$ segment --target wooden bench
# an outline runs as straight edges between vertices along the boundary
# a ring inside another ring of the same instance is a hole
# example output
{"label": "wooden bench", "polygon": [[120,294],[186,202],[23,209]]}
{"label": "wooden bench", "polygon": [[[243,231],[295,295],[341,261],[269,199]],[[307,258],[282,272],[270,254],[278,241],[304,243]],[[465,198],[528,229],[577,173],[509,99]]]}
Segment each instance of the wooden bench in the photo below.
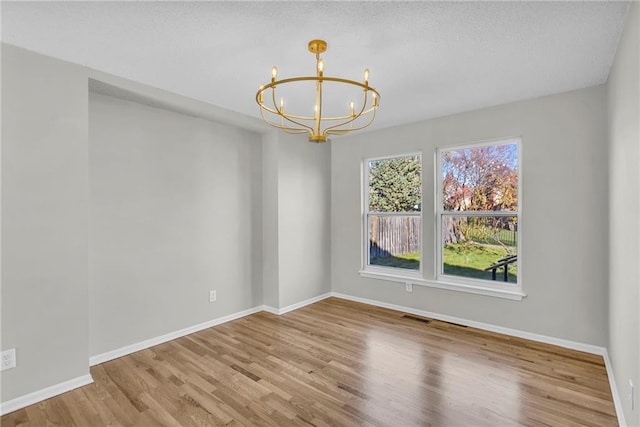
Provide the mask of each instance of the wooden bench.
{"label": "wooden bench", "polygon": [[512,263],[517,262],[517,255],[510,255],[506,257],[501,259],[500,259],[495,263],[483,270],[486,271],[492,270],[492,280],[496,281],[496,275],[497,269],[503,267],[504,269],[504,281],[507,282],[508,280],[508,265]]}

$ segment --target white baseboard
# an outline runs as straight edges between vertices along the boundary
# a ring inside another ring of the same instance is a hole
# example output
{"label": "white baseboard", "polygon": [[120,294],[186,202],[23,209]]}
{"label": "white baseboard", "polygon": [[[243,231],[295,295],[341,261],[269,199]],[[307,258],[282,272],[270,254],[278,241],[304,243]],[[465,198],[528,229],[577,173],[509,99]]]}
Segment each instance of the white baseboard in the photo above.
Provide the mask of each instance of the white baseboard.
{"label": "white baseboard", "polygon": [[581,343],[563,339],[494,325],[451,316],[373,300],[332,292],[331,296],[347,300],[399,311],[421,316],[472,327],[480,329],[549,344],[593,354],[599,355],[603,357],[619,425],[622,427],[626,427],[626,423],[620,399],[607,349],[604,347]]}
{"label": "white baseboard", "polygon": [[330,292],[293,304],[279,309],[274,307],[268,306],[263,306],[263,310],[276,315],[282,315],[289,312],[303,307],[320,301],[330,297],[334,294]]}
{"label": "white baseboard", "polygon": [[279,311],[280,310],[276,308],[271,306],[263,305],[262,307],[263,311],[276,315],[280,315]]}
{"label": "white baseboard", "polygon": [[89,360],[89,365],[92,366],[112,360],[157,345],[200,331],[224,323],[262,311],[265,306],[259,306],[215,319],[156,337],[93,356]]}
{"label": "white baseboard", "polygon": [[89,384],[93,383],[93,379],[90,374],[87,374],[82,376],[60,383],[54,385],[19,397],[5,402],[0,403],[0,415],[3,415],[61,394]]}
{"label": "white baseboard", "polygon": [[[607,350],[606,348],[533,333],[470,320],[408,307],[378,301],[335,292],[330,292],[281,308],[276,308],[264,305],[256,307],[186,328],[90,357],[89,364],[93,366],[102,363],[163,343],[224,323],[259,312],[264,311],[277,315],[281,315],[328,298],[333,297],[380,307],[467,326],[511,336],[518,337],[602,356],[604,360],[615,406],[616,412],[620,426],[625,427],[626,425],[621,403]],[[57,395],[94,382],[89,374],[29,394],[0,404],[0,415],[6,414]]]}
{"label": "white baseboard", "polygon": [[279,309],[269,306],[264,305],[245,310],[176,331],[126,346],[100,354],[90,357],[89,364],[92,366],[134,353],[193,333],[262,311],[266,311],[273,314],[280,315],[327,298],[332,294],[327,293],[322,295],[305,300]]}
{"label": "white baseboard", "polygon": [[605,363],[605,365],[614,403],[615,408],[618,421],[620,427],[626,427],[627,425],[625,418],[621,399],[619,394],[614,375],[613,370],[609,356],[606,348],[603,356]]}
{"label": "white baseboard", "polygon": [[[265,306],[259,306],[249,309],[228,315],[173,332],[136,343],[94,356],[90,357],[89,362],[89,367],[102,363],[154,346],[221,324],[265,310]],[[0,403],[0,416],[74,389],[94,382],[90,375],[86,375],[40,390],[36,391],[12,400]]]}
{"label": "white baseboard", "polygon": [[549,344],[603,356],[606,352],[606,348],[543,335],[504,327],[433,312],[372,300],[334,292],[330,295],[332,296],[343,299],[404,312],[424,317],[426,317],[489,331]]}

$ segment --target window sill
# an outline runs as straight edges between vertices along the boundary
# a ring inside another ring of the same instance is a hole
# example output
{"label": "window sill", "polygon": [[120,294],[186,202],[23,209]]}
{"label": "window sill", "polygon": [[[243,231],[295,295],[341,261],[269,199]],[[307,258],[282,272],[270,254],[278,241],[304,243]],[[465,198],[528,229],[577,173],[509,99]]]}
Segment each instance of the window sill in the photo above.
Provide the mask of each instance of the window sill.
{"label": "window sill", "polygon": [[410,283],[413,285],[430,287],[468,293],[507,299],[520,301],[527,295],[520,290],[510,290],[493,288],[482,286],[477,286],[433,280],[427,280],[410,275],[403,275],[394,273],[363,270],[358,272],[361,277],[405,283]]}

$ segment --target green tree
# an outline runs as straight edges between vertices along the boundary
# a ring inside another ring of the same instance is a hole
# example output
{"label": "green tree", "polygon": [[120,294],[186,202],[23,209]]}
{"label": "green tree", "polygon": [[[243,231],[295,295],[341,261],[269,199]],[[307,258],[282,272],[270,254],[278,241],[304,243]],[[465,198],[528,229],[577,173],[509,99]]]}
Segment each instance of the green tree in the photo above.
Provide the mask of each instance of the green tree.
{"label": "green tree", "polygon": [[420,156],[410,156],[370,161],[369,189],[370,193],[369,199],[370,203],[369,210],[379,212],[412,212],[421,210],[421,165]]}

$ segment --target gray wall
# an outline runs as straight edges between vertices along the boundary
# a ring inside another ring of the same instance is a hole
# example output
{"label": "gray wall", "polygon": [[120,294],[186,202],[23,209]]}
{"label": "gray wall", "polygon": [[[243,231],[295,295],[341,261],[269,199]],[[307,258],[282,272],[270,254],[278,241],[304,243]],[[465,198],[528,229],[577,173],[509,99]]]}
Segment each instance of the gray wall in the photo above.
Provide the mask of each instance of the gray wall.
{"label": "gray wall", "polygon": [[[262,136],[256,132],[111,97],[89,93],[89,75],[103,75],[83,67],[2,44],[2,296],[1,305],[2,350],[17,348],[17,368],[1,372],[2,403],[90,373],[88,357],[262,304]],[[204,104],[122,80],[127,90],[140,89],[143,99],[207,117],[230,117]],[[257,128],[252,120],[239,116],[230,121],[246,123],[249,129]],[[208,289],[217,289],[218,302],[208,304]],[[119,83],[121,79],[105,75],[110,84]]]}
{"label": "gray wall", "polygon": [[279,295],[279,258],[278,241],[279,237],[278,216],[278,134],[274,131],[263,136],[263,179],[262,183],[263,193],[263,294],[263,305],[274,308],[280,308]]}
{"label": "gray wall", "polygon": [[278,309],[286,307],[331,291],[331,256],[330,251],[331,185],[331,145],[309,143],[304,135],[286,135],[279,133],[269,133],[263,139],[263,166],[264,234],[263,244],[264,274],[264,305]]}
{"label": "gray wall", "polygon": [[[617,385],[628,425],[640,425],[640,337],[640,148],[640,4],[633,2],[629,9],[624,30],[620,40],[608,82],[608,105],[610,157],[609,168],[610,260],[609,287],[609,351]],[[629,379],[635,384],[635,411],[631,411]]]}
{"label": "gray wall", "polygon": [[[605,88],[601,86],[577,91],[480,110],[340,139],[332,147],[332,291],[346,294],[584,343],[603,346],[607,344],[607,238],[608,218],[606,205],[607,169],[602,163],[607,160]],[[512,136],[522,136],[522,215],[521,219],[522,247],[519,262],[524,290],[529,296],[522,301],[514,301],[447,290],[416,286],[412,293],[405,293],[403,284],[359,277],[358,272],[361,262],[361,166],[364,158],[419,151],[423,153],[424,179],[423,190],[425,277],[432,279],[434,253],[433,212],[434,148]]]}
{"label": "gray wall", "polygon": [[[209,121],[90,92],[89,103],[90,189],[90,284],[91,308],[90,351],[92,356],[262,304],[262,217],[261,194],[262,155],[260,135]],[[217,303],[208,303],[208,290],[217,290]]]}
{"label": "gray wall", "polygon": [[331,144],[309,143],[305,135],[278,135],[278,194],[279,300],[280,308],[288,306],[331,291],[331,224]]}
{"label": "gray wall", "polygon": [[1,310],[2,350],[17,348],[17,368],[1,372],[2,397],[4,401],[68,380],[88,374],[89,341],[88,320],[88,216],[87,74],[83,68],[2,44],[2,305]]}
{"label": "gray wall", "polygon": [[[2,155],[2,349],[17,348],[18,368],[1,372],[3,402],[89,373],[89,357],[264,304],[281,308],[330,291],[330,146],[307,143],[304,137],[285,137],[263,131],[264,123],[205,104],[3,44],[2,79]],[[216,289],[219,301],[209,304],[207,291]],[[119,96],[89,92],[89,87]],[[217,116],[228,125],[215,122]]]}

